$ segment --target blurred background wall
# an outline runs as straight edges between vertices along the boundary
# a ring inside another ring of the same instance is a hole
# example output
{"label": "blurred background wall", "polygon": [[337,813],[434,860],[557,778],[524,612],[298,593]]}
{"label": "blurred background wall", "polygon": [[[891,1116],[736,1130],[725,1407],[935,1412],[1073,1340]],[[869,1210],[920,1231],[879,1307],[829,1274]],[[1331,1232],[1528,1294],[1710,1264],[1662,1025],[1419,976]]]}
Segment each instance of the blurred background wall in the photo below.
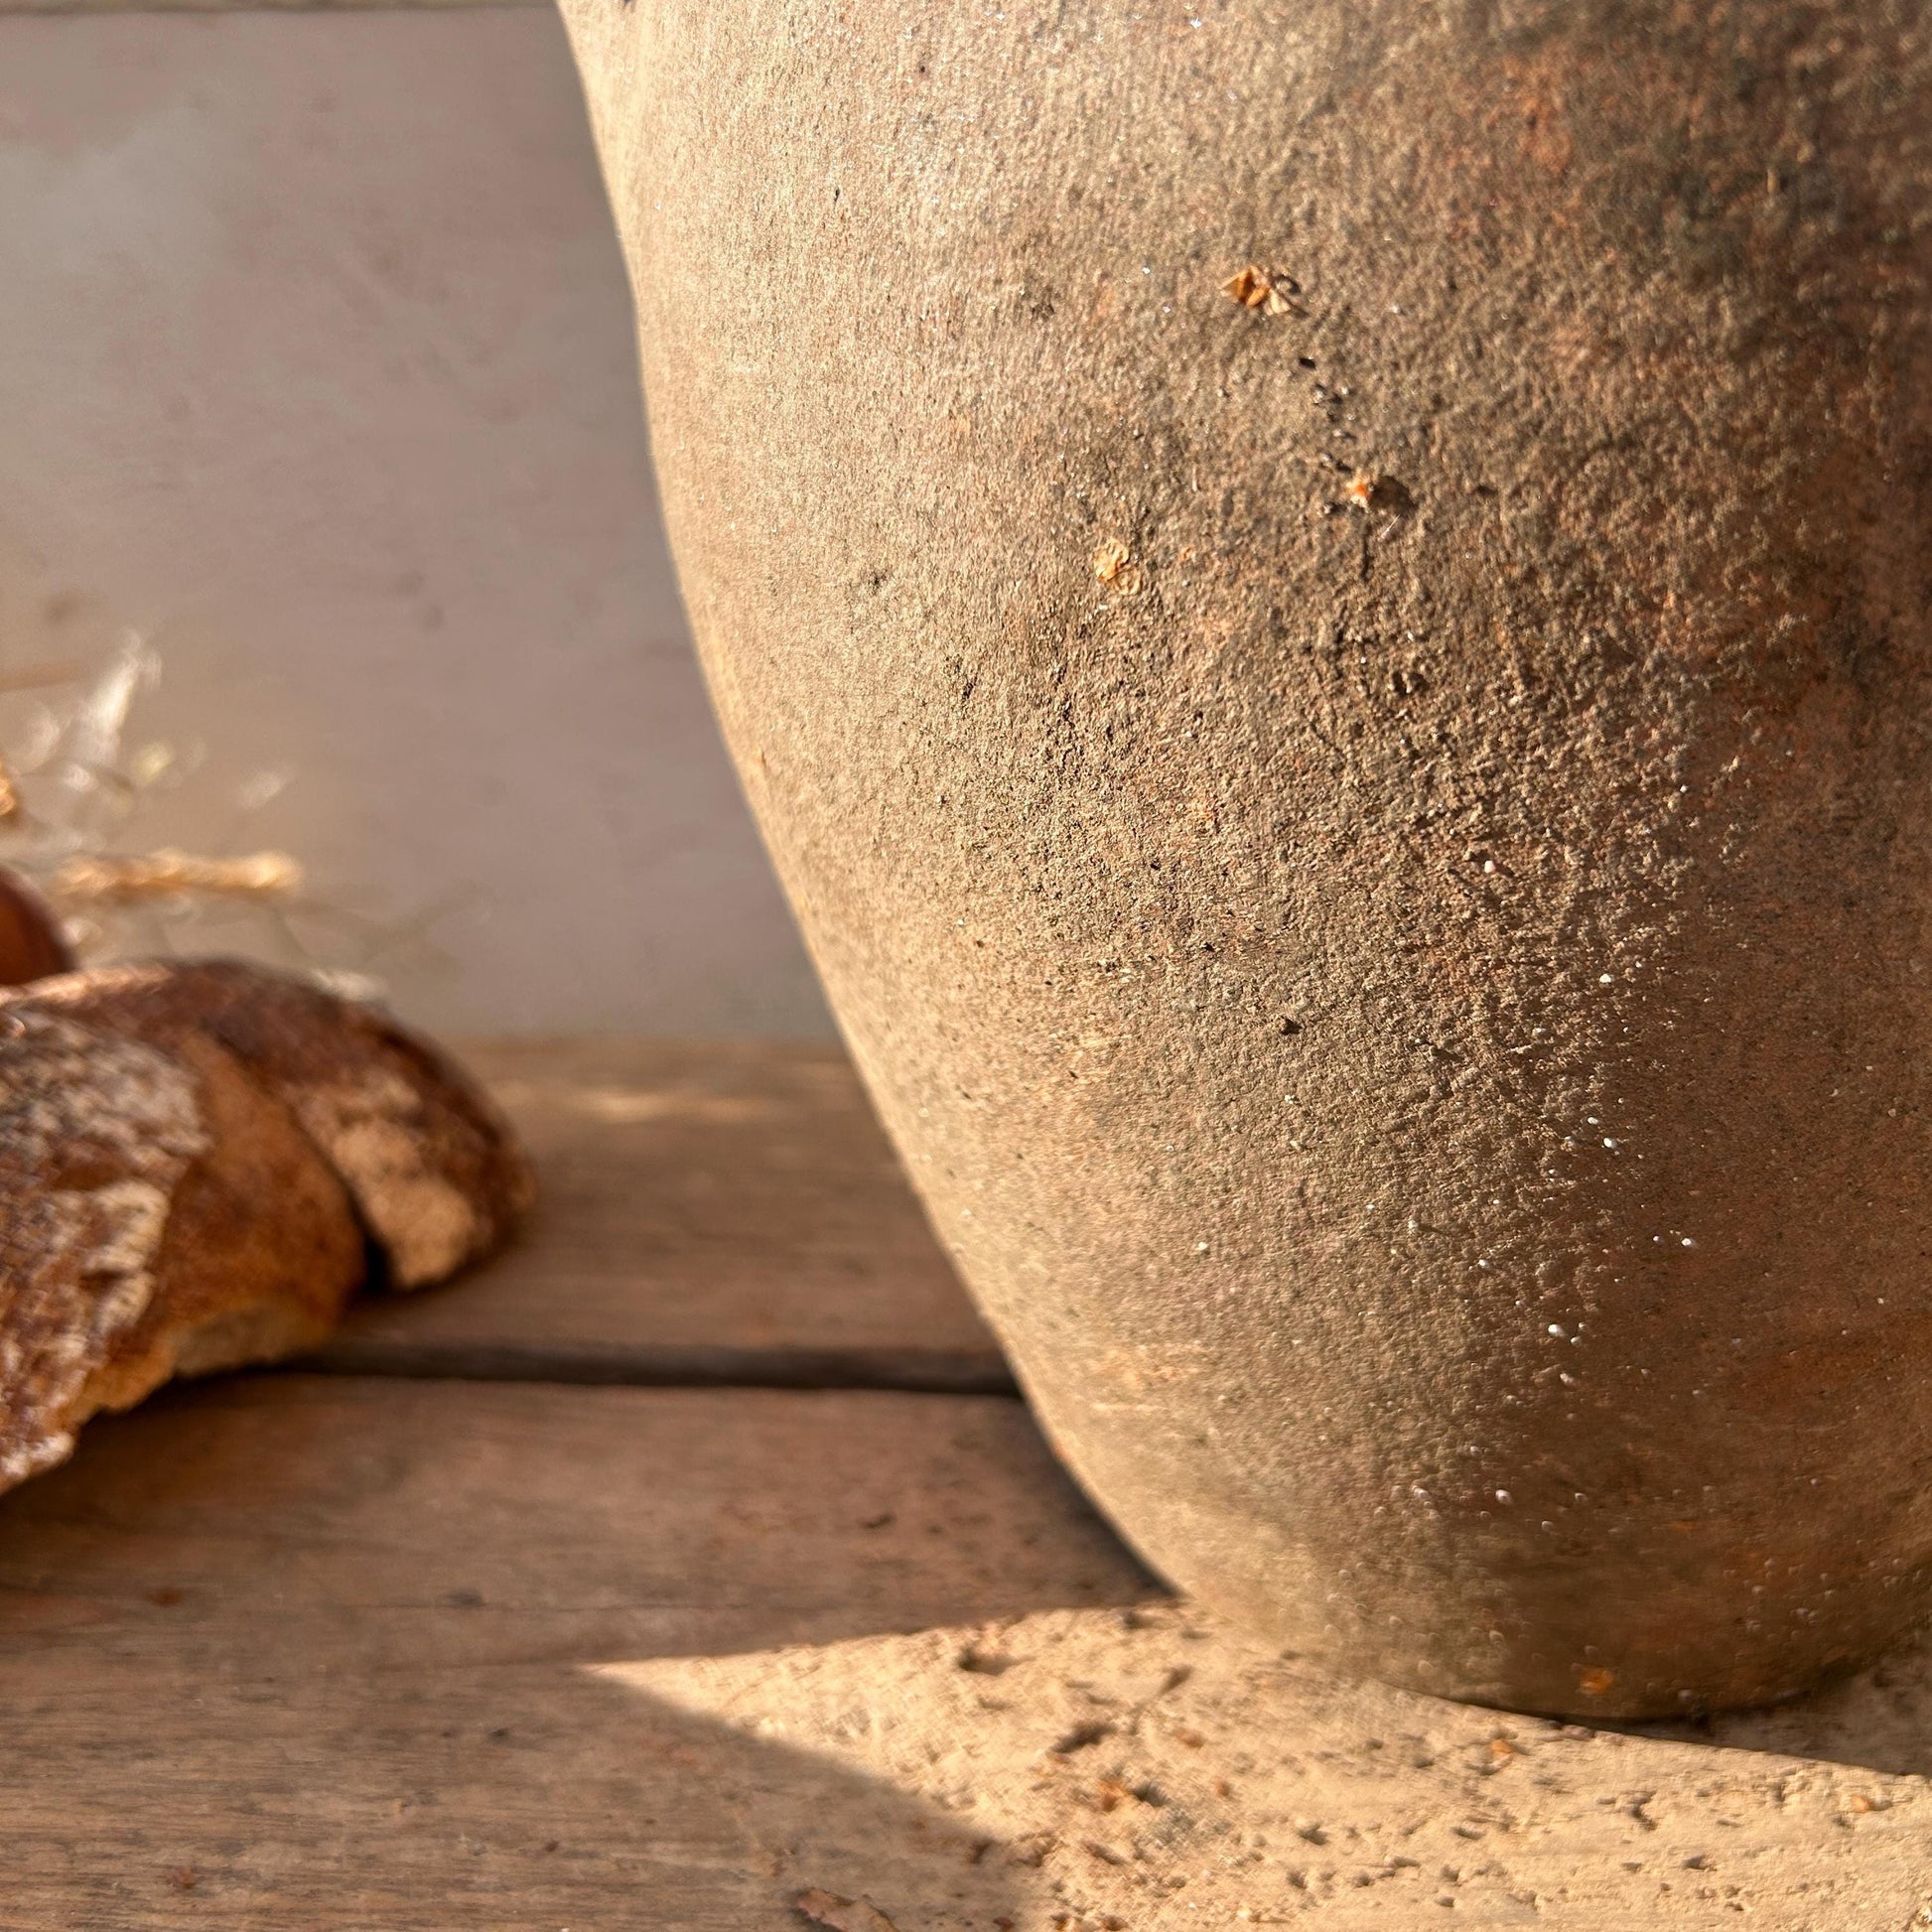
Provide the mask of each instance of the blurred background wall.
{"label": "blurred background wall", "polygon": [[[378,936],[373,965],[406,1015],[457,1031],[823,1034],[830,1024],[723,756],[701,689],[657,520],[634,375],[627,297],[561,27],[547,7],[12,11],[0,0],[0,669],[99,661],[130,626],[154,641],[162,676],[138,701],[131,738],[169,743],[193,772],[144,808],[138,839],[222,852],[277,845],[304,861],[314,895]],[[236,795],[265,771],[291,782],[245,813]]]}

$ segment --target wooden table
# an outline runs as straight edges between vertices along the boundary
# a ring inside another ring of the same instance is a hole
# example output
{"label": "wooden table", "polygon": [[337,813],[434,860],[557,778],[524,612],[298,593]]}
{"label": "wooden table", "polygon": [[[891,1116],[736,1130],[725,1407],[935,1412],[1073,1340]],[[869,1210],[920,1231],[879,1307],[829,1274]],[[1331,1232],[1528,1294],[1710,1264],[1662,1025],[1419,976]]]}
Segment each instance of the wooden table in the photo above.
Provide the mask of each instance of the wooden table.
{"label": "wooden table", "polygon": [[494,1044],[473,1054],[525,1127],[547,1180],[541,1223],[522,1250],[446,1291],[369,1305],[315,1364],[169,1392],[132,1416],[92,1425],[73,1463],[0,1501],[5,1932],[187,1926],[598,1932],[662,1927],[1025,1928],[1531,1924],[1932,1926],[1932,1666],[1919,1650],[1802,1707],[1676,1731],[1589,1731],[1409,1697],[1273,1655],[1167,1597],[1058,1473],[906,1192],[842,1058],[825,1049],[608,1042]]}

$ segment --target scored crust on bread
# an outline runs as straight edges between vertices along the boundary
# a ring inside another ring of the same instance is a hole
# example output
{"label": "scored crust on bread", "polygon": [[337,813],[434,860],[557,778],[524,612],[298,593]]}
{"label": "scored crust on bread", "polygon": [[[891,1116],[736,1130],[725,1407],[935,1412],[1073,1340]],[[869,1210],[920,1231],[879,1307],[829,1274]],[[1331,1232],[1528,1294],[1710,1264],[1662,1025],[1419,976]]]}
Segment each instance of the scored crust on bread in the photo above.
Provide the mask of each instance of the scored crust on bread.
{"label": "scored crust on bread", "polygon": [[361,1275],[360,1240],[345,1197],[279,1102],[252,1086],[216,1047],[185,1058],[12,1001],[0,1015],[0,1484],[10,1484],[64,1459],[87,1415],[136,1401],[183,1366],[226,1365],[287,1344],[304,1347],[325,1334]]}
{"label": "scored crust on bread", "polygon": [[324,1338],[367,1274],[372,1253],[395,1285],[420,1286],[479,1258],[506,1239],[533,1195],[529,1163],[494,1107],[455,1064],[384,1017],[266,970],[223,962],[82,971],[0,992],[0,1489],[64,1460],[89,1415],[132,1405],[173,1375],[203,1373],[298,1354]]}
{"label": "scored crust on bread", "polygon": [[154,1292],[142,1316],[114,1339],[82,1389],[70,1427],[100,1409],[127,1409],[173,1375],[205,1374],[301,1353],[325,1339],[367,1275],[363,1236],[346,1189],[315,1149],[288,1107],[211,1039],[187,1039],[173,1053],[195,1083],[206,1145],[174,1186],[157,1253]]}
{"label": "scored crust on bread", "polygon": [[216,959],[107,968],[39,981],[30,997],[106,1029],[169,1046],[189,1036],[215,1039],[285,1103],[348,1190],[367,1233],[385,1260],[390,1286],[407,1289],[440,1280],[502,1245],[532,1203],[534,1180],[527,1159],[495,1105],[455,1061],[374,1009],[341,999],[300,980],[250,964]]}

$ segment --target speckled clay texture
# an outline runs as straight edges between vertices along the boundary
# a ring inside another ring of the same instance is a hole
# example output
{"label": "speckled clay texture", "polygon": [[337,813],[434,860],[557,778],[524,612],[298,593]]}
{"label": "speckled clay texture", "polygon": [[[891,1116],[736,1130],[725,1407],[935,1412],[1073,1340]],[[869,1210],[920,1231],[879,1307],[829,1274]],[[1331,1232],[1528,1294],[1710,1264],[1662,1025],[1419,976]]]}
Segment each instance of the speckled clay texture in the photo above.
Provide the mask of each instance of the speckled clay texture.
{"label": "speckled clay texture", "polygon": [[1932,1213],[1927,1142],[1932,765],[1927,683],[1932,21],[1916,3],[1009,0],[569,0],[636,290],[658,462],[683,583],[735,757],[861,1063],[927,1203],[1066,1458],[1155,1564],[1280,1637],[1419,1688],[1558,1712],[1627,1715],[1778,1698],[1886,1642],[1924,1611],[1932,1537]]}

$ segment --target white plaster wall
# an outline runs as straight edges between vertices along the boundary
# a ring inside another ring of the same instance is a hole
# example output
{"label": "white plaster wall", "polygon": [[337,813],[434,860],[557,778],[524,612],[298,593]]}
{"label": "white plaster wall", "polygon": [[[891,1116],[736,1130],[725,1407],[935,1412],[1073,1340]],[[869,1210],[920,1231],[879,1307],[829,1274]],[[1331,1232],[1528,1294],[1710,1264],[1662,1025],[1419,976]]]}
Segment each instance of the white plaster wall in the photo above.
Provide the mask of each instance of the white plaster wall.
{"label": "white plaster wall", "polygon": [[[656,519],[634,381],[626,296],[561,29],[546,10],[0,17],[0,667],[99,645],[124,621],[154,635],[166,662],[142,735],[206,740],[209,763],[152,829],[191,843],[279,843],[301,856],[326,896],[396,918],[437,911],[436,949],[401,947],[384,966],[401,1009],[450,1029],[812,1034],[829,1023],[720,750],[695,669]],[[297,780],[242,832],[229,806],[231,783],[249,768],[282,763]]]}

